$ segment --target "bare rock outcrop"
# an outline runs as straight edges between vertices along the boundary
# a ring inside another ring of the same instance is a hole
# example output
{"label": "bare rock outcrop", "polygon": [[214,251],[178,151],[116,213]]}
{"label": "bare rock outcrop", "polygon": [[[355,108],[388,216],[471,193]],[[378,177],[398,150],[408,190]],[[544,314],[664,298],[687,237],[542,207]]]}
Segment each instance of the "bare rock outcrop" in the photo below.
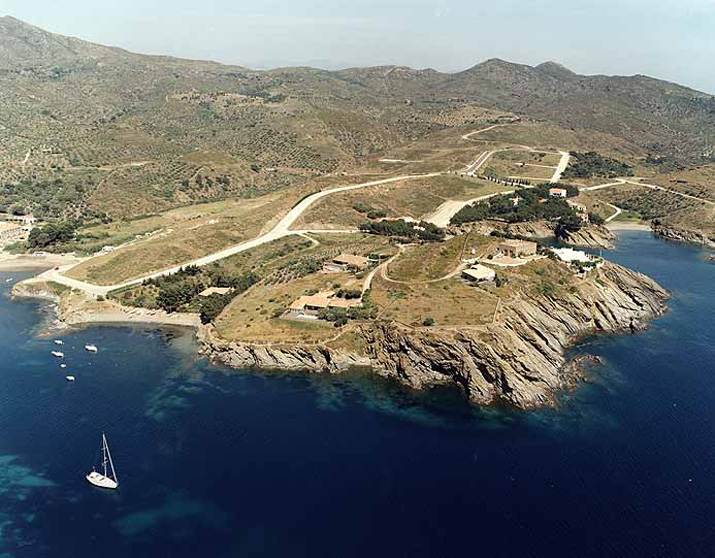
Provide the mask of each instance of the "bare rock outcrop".
{"label": "bare rock outcrop", "polygon": [[652,229],[654,235],[670,240],[680,242],[684,242],[702,245],[715,250],[715,238],[711,238],[700,232],[663,225],[653,224]]}
{"label": "bare rock outcrop", "polygon": [[[542,239],[555,238],[555,225],[546,221],[535,221],[515,223],[507,223],[490,220],[467,224],[456,227],[453,232],[461,233],[472,231],[480,234],[489,235],[494,231],[519,237]],[[608,249],[614,246],[616,237],[612,232],[602,225],[590,225],[582,228],[578,231],[569,233],[566,243],[582,247]]]}

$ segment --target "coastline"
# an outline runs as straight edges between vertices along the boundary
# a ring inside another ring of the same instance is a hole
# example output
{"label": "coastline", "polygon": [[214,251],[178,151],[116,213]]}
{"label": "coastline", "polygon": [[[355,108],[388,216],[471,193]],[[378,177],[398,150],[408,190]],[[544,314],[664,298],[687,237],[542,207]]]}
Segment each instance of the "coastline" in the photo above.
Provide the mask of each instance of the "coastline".
{"label": "coastline", "polygon": [[261,346],[222,339],[209,326],[202,326],[198,314],[167,313],[163,311],[123,306],[116,301],[99,299],[69,288],[42,282],[18,283],[12,289],[13,296],[51,300],[57,327],[108,324],[134,324],[194,327],[200,343],[199,354],[231,367],[339,373],[353,366],[370,366],[376,376],[390,377],[411,388],[419,389],[441,384],[451,384],[460,387],[471,402],[478,405],[489,405],[501,401],[523,409],[556,405],[558,394],[574,384],[576,375],[566,353],[583,335],[637,331],[666,310],[667,293],[652,280],[634,271],[610,263],[596,272],[598,280],[582,282],[578,290],[561,292],[558,296],[526,295],[503,304],[499,322],[476,334],[467,327],[443,332],[428,330],[413,331],[393,323],[381,322],[360,326],[360,336],[364,342],[364,351],[360,355],[348,347],[292,345]]}
{"label": "coastline", "polygon": [[611,231],[652,231],[651,226],[647,223],[639,222],[615,221],[611,221],[604,226]]}
{"label": "coastline", "polygon": [[42,270],[48,269],[57,266],[73,265],[82,261],[82,259],[70,254],[49,254],[40,256],[36,256],[24,254],[10,254],[0,250],[0,271],[4,271],[8,272],[13,271]]}
{"label": "coastline", "polygon": [[73,326],[107,324],[146,324],[190,327],[198,329],[201,324],[199,314],[181,313],[168,314],[162,310],[155,310],[125,307],[112,301],[99,301],[72,291],[61,295],[38,283],[17,283],[12,290],[12,296],[20,298],[31,298],[53,302],[57,323],[67,326]]}

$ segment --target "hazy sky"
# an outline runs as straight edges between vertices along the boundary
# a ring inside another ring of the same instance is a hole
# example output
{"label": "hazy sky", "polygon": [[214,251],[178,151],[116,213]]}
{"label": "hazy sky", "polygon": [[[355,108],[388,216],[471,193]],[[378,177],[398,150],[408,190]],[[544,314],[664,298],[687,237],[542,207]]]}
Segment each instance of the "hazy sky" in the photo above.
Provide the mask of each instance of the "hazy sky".
{"label": "hazy sky", "polygon": [[405,0],[191,0],[0,0],[0,15],[11,15],[48,30],[143,53],[164,54],[236,64],[257,68],[290,65],[310,65],[328,68],[370,65],[395,64],[452,71],[466,68],[493,56],[532,65],[546,60],[558,61],[580,73],[647,74],[715,93],[715,0]]}

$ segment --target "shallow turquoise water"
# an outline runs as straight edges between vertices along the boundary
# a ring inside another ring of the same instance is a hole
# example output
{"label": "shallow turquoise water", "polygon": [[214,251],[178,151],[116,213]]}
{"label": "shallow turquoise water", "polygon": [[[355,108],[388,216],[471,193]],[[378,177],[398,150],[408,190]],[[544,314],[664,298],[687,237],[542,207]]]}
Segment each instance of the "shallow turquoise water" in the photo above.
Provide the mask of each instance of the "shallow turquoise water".
{"label": "shallow turquoise water", "polygon": [[[0,298],[0,557],[174,556],[521,556],[712,556],[715,552],[715,371],[714,268],[696,248],[665,243],[640,232],[624,233],[612,259],[649,274],[674,293],[670,311],[643,334],[593,337],[574,351],[601,354],[607,363],[594,369],[594,381],[563,397],[560,409],[529,413],[471,409],[453,392],[442,389],[424,396],[360,375],[338,378],[228,371],[197,359],[190,335],[181,331],[118,327],[96,327],[63,334],[68,369],[78,380],[70,385],[50,353],[53,339],[39,336],[43,305]],[[122,486],[113,494],[94,489],[83,478],[97,457],[102,429],[107,431]],[[100,346],[95,356],[81,349],[88,341]],[[23,274],[0,274],[0,289],[10,289],[5,279]]]}

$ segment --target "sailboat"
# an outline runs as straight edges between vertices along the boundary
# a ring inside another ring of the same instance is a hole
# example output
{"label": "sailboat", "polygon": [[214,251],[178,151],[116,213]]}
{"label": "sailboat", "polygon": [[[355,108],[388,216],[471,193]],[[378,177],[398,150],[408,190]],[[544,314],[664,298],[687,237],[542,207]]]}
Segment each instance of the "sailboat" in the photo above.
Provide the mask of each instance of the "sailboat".
{"label": "sailboat", "polygon": [[101,488],[112,489],[116,489],[118,486],[118,479],[116,474],[105,434],[103,432],[102,437],[102,462],[103,474],[98,472],[93,468],[92,472],[86,475],[86,479],[93,485]]}

